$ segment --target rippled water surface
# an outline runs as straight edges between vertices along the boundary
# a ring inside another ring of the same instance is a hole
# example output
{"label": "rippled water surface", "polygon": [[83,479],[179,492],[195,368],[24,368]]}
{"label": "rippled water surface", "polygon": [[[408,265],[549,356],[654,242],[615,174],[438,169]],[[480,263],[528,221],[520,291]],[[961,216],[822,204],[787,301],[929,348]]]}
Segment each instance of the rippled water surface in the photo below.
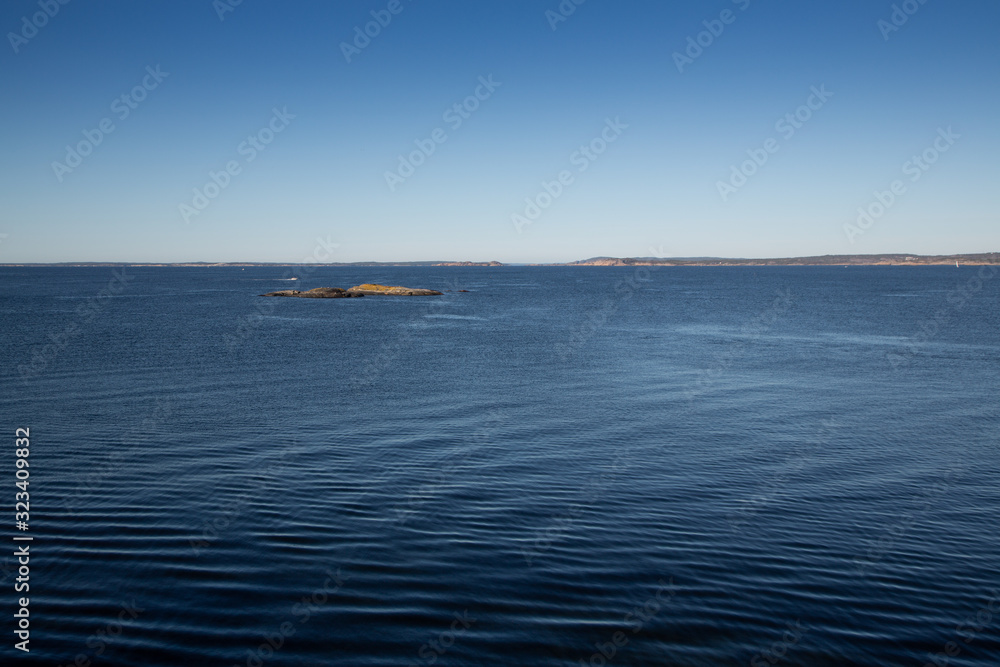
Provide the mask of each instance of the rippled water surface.
{"label": "rippled water surface", "polygon": [[[31,428],[31,659],[41,664],[178,665],[854,665],[1000,665],[1000,333],[1000,277],[974,267],[768,268],[322,268],[291,284],[284,268],[129,268],[117,283],[110,268],[0,268],[2,407],[9,509],[14,504],[14,429]],[[259,299],[266,290],[350,285],[377,282],[451,290],[441,297],[372,297],[337,300]],[[6,610],[14,610],[14,556],[2,560]],[[1,659],[18,657],[10,614]]]}

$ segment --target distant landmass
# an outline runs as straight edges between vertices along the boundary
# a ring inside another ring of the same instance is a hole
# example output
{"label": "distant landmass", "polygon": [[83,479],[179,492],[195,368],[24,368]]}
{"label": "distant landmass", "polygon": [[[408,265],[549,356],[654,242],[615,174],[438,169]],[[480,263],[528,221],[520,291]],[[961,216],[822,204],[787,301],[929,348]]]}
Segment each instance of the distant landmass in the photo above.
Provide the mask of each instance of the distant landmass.
{"label": "distant landmass", "polygon": [[[767,259],[699,257],[693,258],[672,258],[640,257],[632,258],[598,257],[567,263],[516,264],[532,266],[823,266],[831,265],[864,266],[890,265],[901,266],[951,265],[956,263],[970,265],[1000,265],[1000,253],[988,253],[941,255],[885,254],[859,255],[831,255]],[[265,262],[187,262],[165,263],[121,262],[61,262],[57,263],[5,263],[0,266],[11,267],[31,267],[52,266],[75,267],[254,267],[303,265],[299,263]],[[481,262],[463,261],[365,262],[305,264],[313,266],[348,267],[495,267],[512,266],[496,261]]]}
{"label": "distant landmass", "polygon": [[786,258],[760,259],[730,258],[657,258],[653,257],[625,258],[597,257],[565,264],[569,266],[763,266],[809,266],[842,265],[868,266],[881,265],[948,265],[956,263],[971,265],[985,265],[1000,264],[1000,253],[981,253],[977,254],[933,255],[926,256],[905,254],[852,255],[832,255]]}

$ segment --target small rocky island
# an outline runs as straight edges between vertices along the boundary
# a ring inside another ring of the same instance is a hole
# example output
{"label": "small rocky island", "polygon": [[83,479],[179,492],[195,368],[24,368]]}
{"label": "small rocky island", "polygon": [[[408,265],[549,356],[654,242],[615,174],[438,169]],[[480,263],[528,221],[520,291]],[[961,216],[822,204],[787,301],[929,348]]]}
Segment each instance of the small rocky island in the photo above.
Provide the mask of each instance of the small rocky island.
{"label": "small rocky island", "polygon": [[389,286],[374,284],[364,284],[347,289],[330,287],[321,287],[305,291],[291,290],[282,290],[260,295],[267,297],[327,298],[343,298],[362,297],[370,295],[426,296],[442,295],[442,292],[428,289],[412,288],[397,286]]}

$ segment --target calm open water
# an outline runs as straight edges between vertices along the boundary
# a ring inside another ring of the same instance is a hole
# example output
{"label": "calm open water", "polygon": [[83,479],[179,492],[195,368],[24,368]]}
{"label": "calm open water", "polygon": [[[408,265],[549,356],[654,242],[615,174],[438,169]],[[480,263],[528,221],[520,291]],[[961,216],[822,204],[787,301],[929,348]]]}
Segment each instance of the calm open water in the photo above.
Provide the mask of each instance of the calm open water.
{"label": "calm open water", "polygon": [[[971,666],[1000,664],[1000,276],[974,267],[766,268],[322,268],[297,282],[280,281],[285,268],[130,268],[117,280],[110,268],[0,268],[3,449],[0,486],[14,503],[14,429],[31,428],[31,661],[41,664],[176,665],[915,665]],[[262,292],[364,282],[471,291],[436,297],[373,297],[337,300],[259,299]],[[24,655],[13,649],[14,556],[3,558],[4,663]],[[17,535],[11,515],[0,540]]]}

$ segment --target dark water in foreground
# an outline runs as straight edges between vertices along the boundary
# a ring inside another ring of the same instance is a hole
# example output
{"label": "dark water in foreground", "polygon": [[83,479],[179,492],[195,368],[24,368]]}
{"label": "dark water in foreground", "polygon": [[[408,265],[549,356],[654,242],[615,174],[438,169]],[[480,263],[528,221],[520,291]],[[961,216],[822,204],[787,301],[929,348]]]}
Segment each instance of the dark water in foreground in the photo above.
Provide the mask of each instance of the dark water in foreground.
{"label": "dark water in foreground", "polygon": [[[977,267],[741,268],[510,268],[322,269],[299,283],[281,282],[281,268],[135,268],[117,296],[94,299],[112,278],[112,269],[0,269],[3,448],[0,476],[9,511],[14,503],[14,430],[30,427],[31,651],[27,663],[144,665],[773,665],[923,665],[932,659],[952,666],[1000,665],[1000,334],[1000,275],[976,283]],[[365,281],[472,291],[433,298],[257,299],[264,290],[353,285]],[[3,550],[4,663],[23,655],[14,649],[14,547]],[[13,515],[0,538],[13,545]]]}

